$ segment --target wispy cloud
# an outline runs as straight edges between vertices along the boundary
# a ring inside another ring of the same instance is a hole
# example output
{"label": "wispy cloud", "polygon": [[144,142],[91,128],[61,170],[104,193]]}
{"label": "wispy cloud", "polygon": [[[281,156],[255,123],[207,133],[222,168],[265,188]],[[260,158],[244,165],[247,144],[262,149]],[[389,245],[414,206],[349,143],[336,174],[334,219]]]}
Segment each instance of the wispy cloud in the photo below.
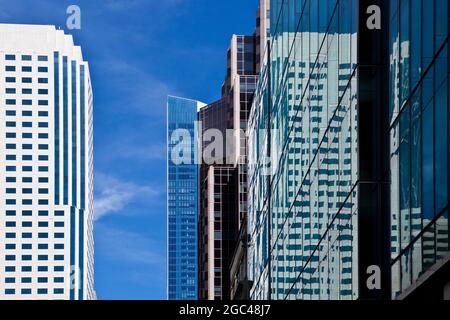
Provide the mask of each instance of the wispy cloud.
{"label": "wispy cloud", "polygon": [[[112,105],[110,100],[106,106],[110,112],[139,114],[145,116],[158,116],[164,121],[165,105],[167,95],[175,90],[171,89],[168,84],[160,80],[150,73],[129,62],[112,58],[104,60],[98,64],[98,71],[108,75],[110,81],[108,85],[116,91],[115,96],[120,98],[115,100]],[[96,103],[102,105],[102,100]]]}
{"label": "wispy cloud", "polygon": [[123,181],[111,176],[100,173],[96,173],[96,194],[94,204],[94,218],[96,222],[107,215],[121,212],[133,201],[139,198],[145,197],[147,199],[155,201],[161,197],[161,191],[149,185],[139,185],[132,182]]}
{"label": "wispy cloud", "polygon": [[114,10],[121,10],[123,9],[133,7],[142,4],[143,1],[135,0],[103,0],[104,5],[108,8]]}
{"label": "wispy cloud", "polygon": [[119,148],[119,153],[118,151],[119,158],[128,159],[138,159],[139,161],[166,160],[166,145],[162,143],[146,142],[146,143],[138,145],[137,144],[133,145],[126,145],[122,144]]}
{"label": "wispy cloud", "polygon": [[165,248],[163,243],[160,243],[143,234],[121,229],[116,227],[109,226],[101,223],[96,223],[96,245],[102,249],[102,254],[111,260],[134,264],[143,264],[149,266],[155,266],[164,269],[165,255]]}
{"label": "wispy cloud", "polygon": [[185,3],[186,3],[190,0],[162,0],[164,1],[158,0],[102,0],[106,7],[112,10],[121,10],[134,7],[146,5],[147,6],[154,6],[158,5],[161,8],[171,7]]}
{"label": "wispy cloud", "polygon": [[121,161],[125,160],[130,161],[136,164],[143,164],[154,165],[157,161],[160,165],[166,158],[167,147],[164,138],[164,129],[159,126],[154,126],[163,132],[153,133],[147,132],[141,133],[138,129],[125,135],[120,134],[122,129],[117,129],[117,138],[113,139],[106,145],[102,145],[100,146],[104,151],[101,156],[103,161]]}

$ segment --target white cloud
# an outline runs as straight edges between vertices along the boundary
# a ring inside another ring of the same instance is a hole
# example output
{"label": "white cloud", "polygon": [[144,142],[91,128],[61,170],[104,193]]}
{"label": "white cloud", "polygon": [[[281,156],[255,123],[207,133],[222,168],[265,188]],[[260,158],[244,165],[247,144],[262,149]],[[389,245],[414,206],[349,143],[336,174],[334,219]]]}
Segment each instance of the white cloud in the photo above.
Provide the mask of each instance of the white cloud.
{"label": "white cloud", "polygon": [[131,63],[119,59],[111,58],[107,58],[98,63],[98,71],[107,74],[110,80],[109,86],[115,90],[117,99],[112,103],[109,101],[103,104],[101,100],[96,102],[96,106],[107,109],[111,112],[115,112],[125,114],[139,114],[145,116],[157,116],[164,121],[165,108],[167,95],[171,92],[178,92],[165,83],[146,71]]}
{"label": "white cloud", "polygon": [[148,137],[138,137],[128,137],[123,139],[119,138],[116,143],[110,145],[111,153],[115,158],[120,159],[130,159],[136,161],[162,161],[166,159],[166,144],[164,143],[153,141],[149,141]]}
{"label": "white cloud", "polygon": [[147,146],[131,148],[128,151],[128,157],[136,157],[140,159],[147,160],[164,160],[166,159],[166,155],[167,149],[166,144],[148,144]]}
{"label": "white cloud", "polygon": [[164,244],[158,242],[148,237],[143,234],[108,226],[98,222],[95,227],[96,237],[96,246],[100,247],[103,255],[112,260],[118,260],[122,262],[131,263],[142,264],[150,266],[154,266],[164,268],[165,256],[165,249]]}
{"label": "white cloud", "polygon": [[143,146],[134,145],[128,146],[122,145],[119,149],[118,153],[120,158],[129,159],[137,159],[141,161],[162,160],[166,159],[166,144],[155,144],[149,143]]}
{"label": "white cloud", "polygon": [[123,10],[138,6],[147,5],[157,6],[164,9],[168,8],[172,8],[173,6],[182,4],[183,2],[187,2],[187,0],[162,0],[164,1],[158,0],[103,0],[106,7],[111,10]]}
{"label": "white cloud", "polygon": [[103,1],[106,7],[112,10],[120,10],[134,6],[138,5],[141,1],[133,0],[105,0]]}
{"label": "white cloud", "polygon": [[96,183],[96,194],[94,202],[94,219],[97,221],[107,215],[117,213],[123,210],[135,199],[143,197],[150,200],[155,200],[161,196],[161,192],[158,189],[148,185],[140,185],[130,182],[122,181],[113,177],[100,173],[95,175]]}

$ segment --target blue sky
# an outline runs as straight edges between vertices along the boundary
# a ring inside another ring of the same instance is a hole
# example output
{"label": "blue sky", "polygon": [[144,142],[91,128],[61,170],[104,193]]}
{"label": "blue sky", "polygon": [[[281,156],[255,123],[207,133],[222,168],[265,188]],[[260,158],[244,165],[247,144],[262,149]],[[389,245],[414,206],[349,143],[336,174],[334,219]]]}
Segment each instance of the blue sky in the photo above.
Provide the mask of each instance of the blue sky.
{"label": "blue sky", "polygon": [[96,212],[95,233],[95,285],[99,299],[165,299],[166,214],[165,203],[165,113],[166,95],[171,94],[208,102],[220,97],[220,88],[226,72],[226,51],[233,33],[242,34],[252,34],[255,26],[255,17],[258,0],[90,0],[84,1],[44,0],[0,0],[0,23],[52,24],[66,28],[66,8],[73,3],[81,7],[82,28],[78,31],[68,31],[75,37],[75,43],[82,46],[85,59],[89,61],[94,93],[95,185]]}

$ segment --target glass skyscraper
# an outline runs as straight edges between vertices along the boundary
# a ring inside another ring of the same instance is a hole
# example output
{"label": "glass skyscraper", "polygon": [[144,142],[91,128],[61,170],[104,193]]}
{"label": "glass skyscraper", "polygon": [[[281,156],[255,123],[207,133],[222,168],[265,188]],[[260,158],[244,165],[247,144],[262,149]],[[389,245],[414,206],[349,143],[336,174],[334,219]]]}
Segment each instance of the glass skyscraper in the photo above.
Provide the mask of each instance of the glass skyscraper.
{"label": "glass skyscraper", "polygon": [[[449,224],[450,169],[449,164],[450,119],[449,100],[449,0],[399,0],[385,1],[349,0],[270,0],[269,44],[266,48],[249,121],[248,234],[249,277],[252,282],[251,299],[312,299],[316,300],[436,298],[441,300],[450,283]],[[370,16],[367,9],[374,4],[380,8],[381,29],[371,29],[367,23]],[[373,289],[368,284],[369,270],[379,270],[380,285]]]}
{"label": "glass skyscraper", "polygon": [[88,64],[83,58],[80,47],[74,45],[72,37],[52,26],[22,25],[10,25],[0,24],[0,104],[2,108],[0,115],[0,248],[0,299],[69,299],[73,300],[94,299],[93,196],[93,116],[93,99]]}
{"label": "glass skyscraper", "polygon": [[356,214],[357,152],[357,84],[355,76],[357,57],[357,22],[356,1],[291,1],[270,1],[270,46],[266,48],[265,59],[250,117],[249,156],[249,233],[252,241],[249,247],[250,278],[253,282],[251,293],[252,299],[354,299],[357,295],[357,218]]}
{"label": "glass skyscraper", "polygon": [[197,116],[199,109],[204,105],[197,101],[169,96],[167,103],[167,172],[167,238],[168,254],[167,268],[168,276],[167,291],[169,300],[195,300],[198,296],[198,213],[199,166],[197,156],[198,139]]}
{"label": "glass skyscraper", "polygon": [[[391,144],[391,238],[392,298],[417,294],[408,289],[415,283],[422,283],[423,279],[431,279],[431,275],[439,271],[438,265],[442,265],[449,253],[449,199],[450,195],[449,180],[449,123],[450,119],[449,42],[449,1],[445,0],[390,1],[389,45],[390,71],[389,119],[390,123],[389,133]],[[436,293],[425,285],[426,292],[420,295],[430,298]]]}
{"label": "glass skyscraper", "polygon": [[[222,90],[222,99],[200,110],[199,117],[204,124],[203,130],[216,129],[222,133],[227,129],[242,129],[247,135],[228,137],[225,146],[235,148],[227,165],[202,165],[199,184],[200,195],[199,248],[200,298],[227,299],[230,285],[230,298],[325,300],[443,298],[450,287],[450,241],[449,237],[450,157],[449,0],[261,0],[257,16],[257,28],[253,37],[234,37],[228,55],[228,71]],[[371,19],[379,20],[381,28],[370,24]],[[230,243],[237,247],[230,260]]]}

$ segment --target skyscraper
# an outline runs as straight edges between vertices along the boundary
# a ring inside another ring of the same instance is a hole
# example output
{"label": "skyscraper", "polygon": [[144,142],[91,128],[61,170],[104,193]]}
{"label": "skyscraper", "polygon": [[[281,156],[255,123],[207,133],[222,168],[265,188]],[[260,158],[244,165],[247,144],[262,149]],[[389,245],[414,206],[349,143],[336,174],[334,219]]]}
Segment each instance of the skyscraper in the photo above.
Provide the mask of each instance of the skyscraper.
{"label": "skyscraper", "polygon": [[0,299],[68,299],[77,300],[94,298],[93,239],[93,162],[92,116],[93,100],[88,63],[84,60],[79,46],[74,45],[72,37],[52,26],[16,25],[1,24],[0,29],[0,102],[2,109],[0,116],[0,238]]}
{"label": "skyscraper", "polygon": [[355,275],[357,271],[357,245],[356,196],[355,185],[357,181],[357,120],[356,97],[357,85],[354,72],[356,65],[356,14],[351,14],[354,4],[350,1],[325,2],[315,1],[271,1],[270,14],[270,44],[266,49],[266,64],[262,71],[250,118],[249,222],[251,279],[253,283],[251,295],[254,299],[349,299],[355,298]]}
{"label": "skyscraper", "polygon": [[[204,162],[201,167],[200,184],[199,256],[200,276],[200,299],[219,300],[226,300],[233,298],[230,294],[238,290],[231,288],[237,286],[237,273],[241,266],[246,266],[246,255],[234,255],[240,231],[246,234],[247,201],[247,144],[246,133],[249,113],[257,79],[257,35],[248,36],[233,35],[227,55],[227,72],[222,88],[222,98],[218,101],[201,109],[199,116],[203,133],[202,154]],[[209,143],[204,141],[209,130],[214,130],[223,140],[224,149],[219,151],[222,157],[215,155],[214,159],[210,159],[207,150]],[[239,275],[245,277],[245,272]],[[236,267],[231,268],[232,262]]]}
{"label": "skyscraper", "polygon": [[[227,295],[227,287],[229,283],[226,266],[228,265],[235,241],[237,213],[236,174],[234,166],[227,164],[226,149],[227,142],[226,131],[231,125],[231,108],[228,97],[226,96],[220,100],[202,108],[199,112],[199,120],[201,125],[202,141],[202,160],[199,177],[199,205],[199,272],[199,299],[206,300],[220,299]],[[217,150],[210,158],[206,153],[210,144],[207,132],[210,130],[220,135],[226,141],[222,144],[223,150]]]}
{"label": "skyscraper", "polygon": [[449,35],[449,0],[435,0],[429,1],[413,0],[411,1],[391,1],[389,15],[390,20],[389,45],[390,71],[389,120],[390,126],[388,132],[391,144],[391,223],[392,235],[391,240],[392,298],[442,298],[445,282],[450,283],[449,250],[449,201],[450,197],[449,126],[450,122]]}
{"label": "skyscraper", "polygon": [[[250,295],[254,299],[372,299],[443,298],[450,287],[449,220],[449,64],[449,1],[406,0],[402,1],[351,0],[319,1],[312,0],[286,1],[271,0],[270,6],[269,44],[266,49],[249,122],[249,237],[249,277],[253,284]],[[379,20],[381,28],[369,26],[371,17]],[[370,285],[370,275],[379,278],[376,285]]]}
{"label": "skyscraper", "polygon": [[197,155],[198,138],[197,113],[203,104],[197,101],[169,96],[167,103],[167,180],[167,229],[168,263],[167,268],[168,276],[167,291],[169,300],[195,300],[198,296],[198,246],[197,242],[198,222],[198,190],[199,184],[198,180],[199,170]]}
{"label": "skyscraper", "polygon": [[[261,0],[257,16],[257,30],[253,36],[234,36],[228,54],[227,72],[220,100],[201,109],[199,115],[203,135],[213,128],[222,135],[224,146],[213,163],[202,164],[200,172],[199,243],[199,299],[281,299],[328,300],[435,298],[450,297],[450,242],[449,231],[450,165],[449,40],[449,0],[405,0],[399,1],[369,0]],[[201,150],[210,152],[212,140],[201,139]],[[226,133],[227,129],[236,131],[231,136]]]}

